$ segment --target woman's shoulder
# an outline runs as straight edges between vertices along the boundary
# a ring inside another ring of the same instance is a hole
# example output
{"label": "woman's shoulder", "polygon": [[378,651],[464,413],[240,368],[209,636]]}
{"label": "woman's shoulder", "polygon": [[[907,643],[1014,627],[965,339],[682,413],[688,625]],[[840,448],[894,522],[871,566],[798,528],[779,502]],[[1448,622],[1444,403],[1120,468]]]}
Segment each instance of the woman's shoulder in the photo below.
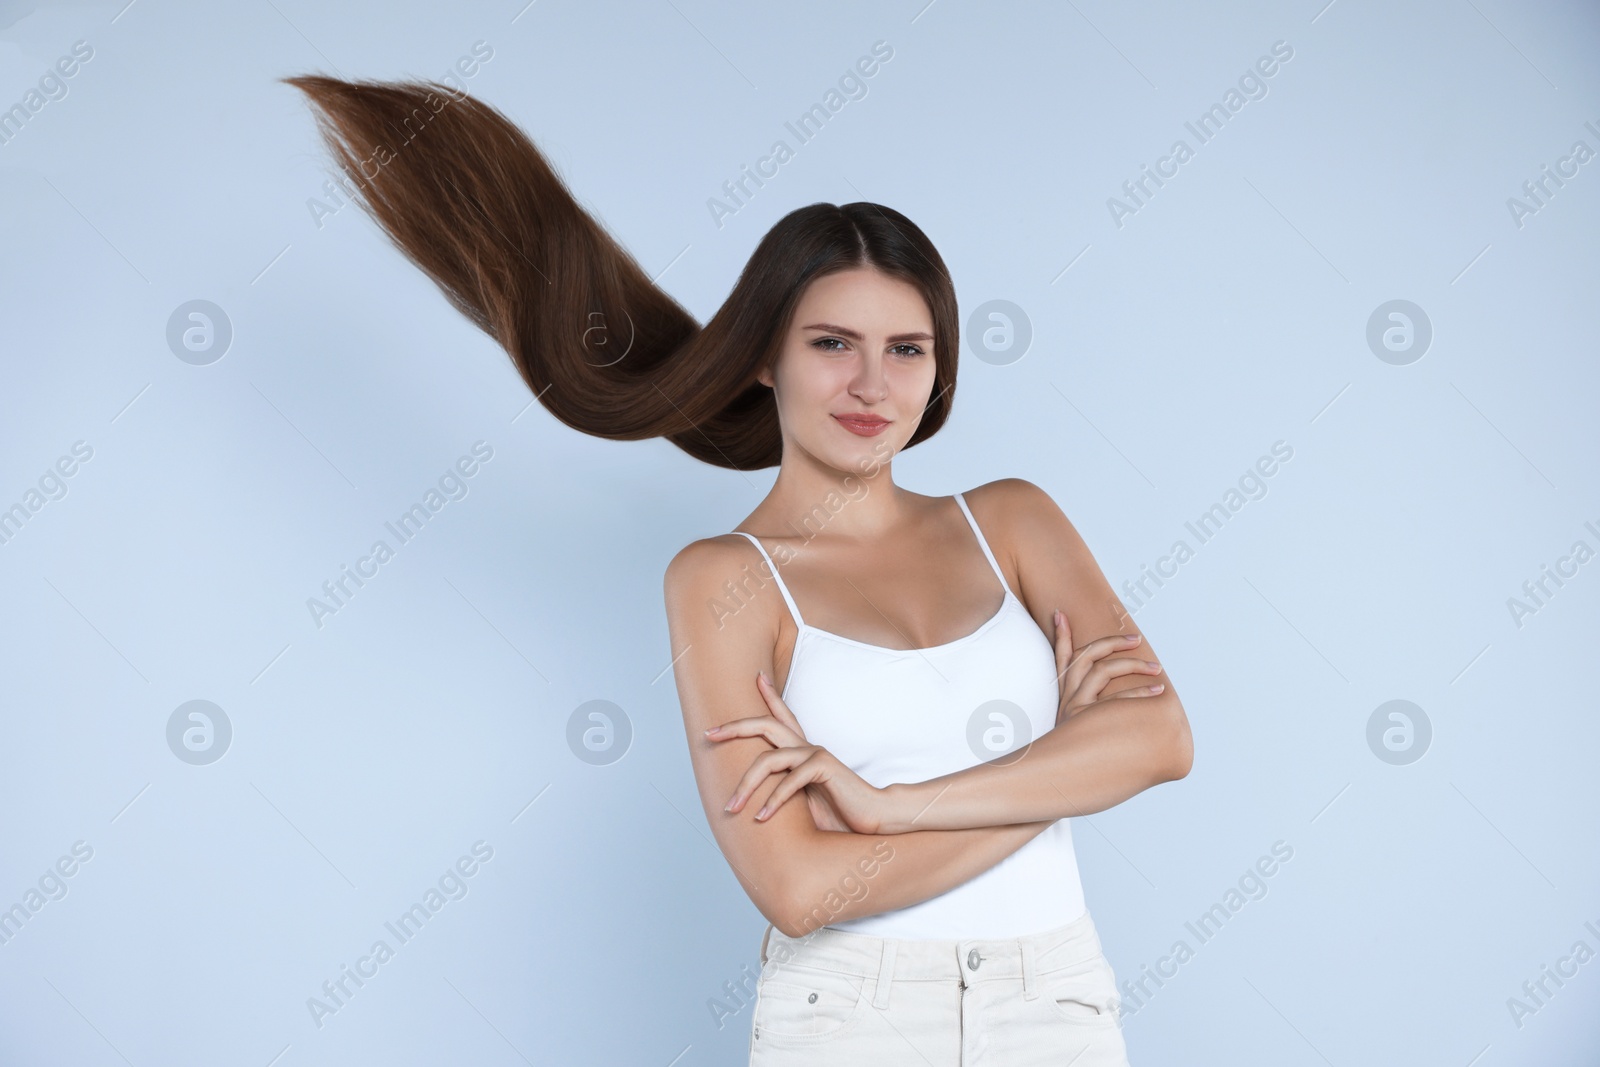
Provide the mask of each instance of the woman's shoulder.
{"label": "woman's shoulder", "polygon": [[1048,493],[1036,484],[1021,478],[1009,477],[995,480],[966,491],[961,494],[981,526],[987,516],[1002,524],[1020,521],[1034,520],[1060,510]]}
{"label": "woman's shoulder", "polygon": [[757,551],[747,536],[737,532],[709,536],[693,541],[679,549],[667,566],[667,574],[669,578],[675,573],[686,574],[708,569],[720,569],[731,561],[742,560],[745,554],[753,554]]}
{"label": "woman's shoulder", "polygon": [[[679,550],[665,569],[662,591],[668,622],[676,640],[686,645],[702,638],[709,639],[724,631],[725,617],[749,610],[761,625],[734,628],[740,633],[767,643],[768,648],[776,639],[784,604],[774,596],[756,596],[752,593],[769,584],[769,572],[755,545],[741,533],[731,532],[695,540]],[[717,647],[730,647],[724,640]]]}
{"label": "woman's shoulder", "polygon": [[1075,526],[1047,491],[1028,480],[1013,477],[995,480],[963,493],[974,518],[993,548],[1021,564],[1050,556],[1065,556],[1080,562],[1087,550]]}
{"label": "woman's shoulder", "polygon": [[663,576],[663,592],[670,606],[674,602],[691,602],[725,595],[728,583],[738,584],[749,580],[748,570],[754,569],[758,575],[765,572],[765,565],[757,545],[741,532],[730,532],[698,539],[682,547],[669,562]]}

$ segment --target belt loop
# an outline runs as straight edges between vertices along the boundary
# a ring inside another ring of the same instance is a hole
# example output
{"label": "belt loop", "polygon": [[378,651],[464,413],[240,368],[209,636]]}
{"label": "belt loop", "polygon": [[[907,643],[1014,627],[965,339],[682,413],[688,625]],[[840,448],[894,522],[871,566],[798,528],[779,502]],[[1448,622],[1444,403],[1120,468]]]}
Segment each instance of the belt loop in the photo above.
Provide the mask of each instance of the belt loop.
{"label": "belt loop", "polygon": [[872,1006],[880,1010],[887,1009],[890,989],[893,980],[898,943],[894,938],[886,938],[883,942],[881,962]]}
{"label": "belt loop", "polygon": [[1021,954],[1023,987],[1023,999],[1028,1000],[1035,999],[1038,995],[1035,971],[1035,954],[1037,946],[1034,940],[1028,938],[1024,938],[1019,941]]}
{"label": "belt loop", "polygon": [[767,950],[768,940],[773,929],[773,925],[769,923],[764,932],[760,950],[760,958],[763,968],[767,960]]}

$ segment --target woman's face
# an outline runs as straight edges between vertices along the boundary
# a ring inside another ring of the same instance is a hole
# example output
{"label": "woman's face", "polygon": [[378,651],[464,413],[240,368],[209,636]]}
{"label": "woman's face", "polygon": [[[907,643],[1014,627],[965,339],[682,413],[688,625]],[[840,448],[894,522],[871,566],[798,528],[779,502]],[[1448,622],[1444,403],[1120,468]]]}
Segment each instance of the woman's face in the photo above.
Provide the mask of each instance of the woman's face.
{"label": "woman's face", "polygon": [[911,439],[931,398],[935,377],[932,316],[919,291],[908,283],[870,268],[856,268],[813,279],[800,300],[773,370],[763,370],[758,379],[773,388],[787,449],[795,445],[830,467],[867,475],[889,462]]}

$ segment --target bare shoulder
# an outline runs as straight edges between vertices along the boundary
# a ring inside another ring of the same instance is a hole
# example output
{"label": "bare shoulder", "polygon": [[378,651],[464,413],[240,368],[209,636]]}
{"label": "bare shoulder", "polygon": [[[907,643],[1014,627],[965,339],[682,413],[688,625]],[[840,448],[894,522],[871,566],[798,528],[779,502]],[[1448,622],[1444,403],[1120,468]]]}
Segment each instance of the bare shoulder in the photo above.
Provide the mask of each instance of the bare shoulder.
{"label": "bare shoulder", "polygon": [[980,526],[986,531],[994,531],[989,538],[997,551],[1002,545],[1017,562],[1023,561],[1037,551],[1061,550],[1061,537],[1077,542],[1076,531],[1062,509],[1044,489],[1025,479],[1008,477],[986,483],[963,494]]}
{"label": "bare shoulder", "polygon": [[1036,518],[1053,513],[1059,513],[1060,509],[1046,491],[1035,484],[1022,478],[1008,477],[985,483],[963,494],[969,505],[973,505],[975,514],[980,506],[993,513],[997,521],[1005,522],[1020,518]]}
{"label": "bare shoulder", "polygon": [[663,590],[669,615],[677,608],[718,596],[725,583],[759,557],[756,549],[747,538],[735,533],[727,533],[693,541],[678,551],[668,565],[663,578]]}
{"label": "bare shoulder", "polygon": [[1004,478],[982,485],[964,494],[1003,568],[1016,581],[1020,596],[1048,635],[1050,614],[1059,606],[1071,617],[1075,635],[1094,631],[1119,632],[1123,613],[1090,549],[1061,507],[1044,489],[1022,478]]}
{"label": "bare shoulder", "polygon": [[700,539],[689,543],[680,549],[669,562],[663,581],[669,586],[690,582],[699,572],[736,558],[737,542],[749,546],[748,540],[736,534],[729,533]]}

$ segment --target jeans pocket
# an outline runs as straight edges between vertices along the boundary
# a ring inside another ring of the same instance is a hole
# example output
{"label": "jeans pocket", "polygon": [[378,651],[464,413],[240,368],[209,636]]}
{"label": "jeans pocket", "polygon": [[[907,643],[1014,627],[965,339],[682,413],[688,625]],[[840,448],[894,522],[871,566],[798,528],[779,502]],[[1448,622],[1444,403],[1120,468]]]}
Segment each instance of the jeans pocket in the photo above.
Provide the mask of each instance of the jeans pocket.
{"label": "jeans pocket", "polygon": [[1102,954],[1092,959],[1043,973],[1039,977],[1045,1003],[1059,1017],[1077,1026],[1120,1028],[1120,1004],[1116,992],[1114,975],[1109,963]]}
{"label": "jeans pocket", "polygon": [[790,962],[776,967],[765,967],[758,983],[756,1004],[753,1015],[753,1040],[755,1044],[812,1044],[836,1037],[854,1028],[865,1003],[866,980],[856,976]]}

